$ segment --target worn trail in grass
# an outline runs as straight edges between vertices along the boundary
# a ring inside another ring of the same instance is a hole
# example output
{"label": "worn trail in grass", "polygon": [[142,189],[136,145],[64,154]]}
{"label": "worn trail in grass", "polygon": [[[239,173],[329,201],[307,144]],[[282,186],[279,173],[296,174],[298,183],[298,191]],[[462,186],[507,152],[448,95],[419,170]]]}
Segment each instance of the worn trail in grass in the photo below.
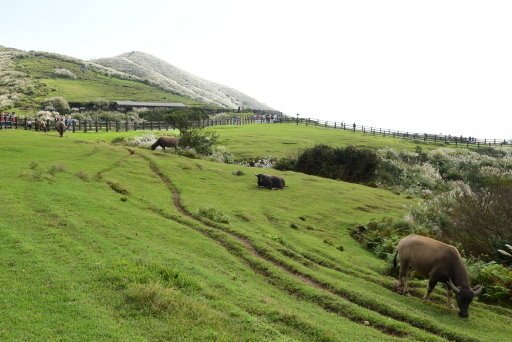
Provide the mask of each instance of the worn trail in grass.
{"label": "worn trail in grass", "polygon": [[[414,200],[381,190],[288,172],[284,173],[289,185],[283,192],[257,189],[253,169],[184,158],[172,154],[120,147],[104,143],[102,134],[67,135],[64,139],[32,132],[0,132],[0,170],[10,182],[0,187],[4,215],[0,224],[3,247],[0,251],[0,307],[5,315],[0,327],[1,340],[36,339],[153,340],[179,339],[192,340],[367,340],[371,341],[402,340],[506,340],[512,333],[508,312],[480,304],[472,305],[470,320],[462,320],[445,308],[441,290],[432,303],[394,293],[391,289],[394,279],[382,275],[384,263],[362,249],[348,234],[347,227],[386,217],[400,217]],[[230,219],[224,224],[211,221],[200,215],[202,208],[210,208]],[[414,282],[421,293],[426,283]],[[234,176],[236,169],[246,174]]]}

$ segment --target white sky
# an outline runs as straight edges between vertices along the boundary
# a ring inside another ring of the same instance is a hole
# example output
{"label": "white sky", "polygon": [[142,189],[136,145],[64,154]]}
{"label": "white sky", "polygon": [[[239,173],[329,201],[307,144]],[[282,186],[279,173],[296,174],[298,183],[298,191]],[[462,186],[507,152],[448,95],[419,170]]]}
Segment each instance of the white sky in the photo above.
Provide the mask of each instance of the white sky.
{"label": "white sky", "polygon": [[135,1],[108,0],[76,1],[0,0],[0,45],[22,49],[56,52],[84,59],[107,57],[134,50],[149,53],[196,75],[237,89],[288,114],[354,123],[399,130],[472,136],[484,138],[512,138],[512,1],[353,1],[231,0]]}

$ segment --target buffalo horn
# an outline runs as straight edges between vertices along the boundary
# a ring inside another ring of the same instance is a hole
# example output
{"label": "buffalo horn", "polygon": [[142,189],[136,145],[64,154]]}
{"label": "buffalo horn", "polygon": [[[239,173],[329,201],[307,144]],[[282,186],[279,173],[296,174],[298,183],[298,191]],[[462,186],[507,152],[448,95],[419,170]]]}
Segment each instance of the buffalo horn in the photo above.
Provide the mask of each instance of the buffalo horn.
{"label": "buffalo horn", "polygon": [[481,292],[483,288],[481,285],[479,285],[477,286],[472,289],[474,293],[475,296],[479,295]]}
{"label": "buffalo horn", "polygon": [[460,289],[459,288],[455,286],[451,280],[452,279],[449,279],[448,284],[452,289],[454,292],[459,293],[460,293]]}

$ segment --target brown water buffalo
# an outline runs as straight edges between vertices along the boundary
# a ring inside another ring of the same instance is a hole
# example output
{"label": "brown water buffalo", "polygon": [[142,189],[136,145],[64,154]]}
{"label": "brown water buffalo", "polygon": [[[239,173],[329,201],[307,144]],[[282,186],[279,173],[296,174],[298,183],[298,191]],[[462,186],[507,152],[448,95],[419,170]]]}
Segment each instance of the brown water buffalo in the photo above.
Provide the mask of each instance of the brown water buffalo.
{"label": "brown water buffalo", "polygon": [[179,139],[174,137],[165,137],[165,136],[157,139],[157,141],[151,146],[151,150],[155,150],[158,146],[162,147],[163,150],[165,150],[165,147],[174,147],[176,151],[177,150]]}
{"label": "brown water buffalo", "polygon": [[58,132],[60,137],[62,138],[64,133],[66,129],[66,127],[63,121],[59,120],[58,122],[57,120],[55,127]]}
{"label": "brown water buffalo", "polygon": [[258,187],[264,187],[270,189],[283,189],[285,186],[285,182],[283,178],[277,176],[264,174],[255,174],[255,175],[258,179],[257,181]]}
{"label": "brown water buffalo", "polygon": [[45,121],[40,119],[36,119],[35,124],[36,130],[39,131],[43,130],[46,134],[47,130],[47,126]]}
{"label": "brown water buffalo", "polygon": [[407,294],[407,273],[410,266],[419,274],[429,280],[424,299],[428,300],[431,293],[438,282],[446,283],[447,287],[447,292],[448,306],[451,307],[451,301],[452,291],[456,293],[456,299],[459,310],[458,316],[465,318],[469,317],[468,310],[469,306],[474,296],[478,295],[481,291],[483,287],[478,286],[472,289],[469,285],[468,276],[459,253],[455,247],[427,237],[416,235],[409,235],[401,240],[398,245],[398,249],[393,261],[395,269],[397,264],[397,255],[400,265],[399,283],[397,287],[403,294]]}

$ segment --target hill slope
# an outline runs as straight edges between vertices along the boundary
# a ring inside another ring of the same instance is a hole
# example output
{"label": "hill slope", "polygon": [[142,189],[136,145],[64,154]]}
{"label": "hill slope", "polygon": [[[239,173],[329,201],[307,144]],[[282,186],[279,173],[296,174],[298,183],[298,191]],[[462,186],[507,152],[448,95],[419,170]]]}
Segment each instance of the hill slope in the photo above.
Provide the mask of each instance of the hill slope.
{"label": "hill slope", "polygon": [[[263,109],[271,109],[252,98],[233,89],[204,80],[179,69],[161,60],[143,53],[134,53],[100,60],[96,63],[58,54],[35,51],[29,52],[0,46],[0,110],[13,110],[19,113],[31,112],[40,109],[40,101],[52,96],[62,96],[73,102],[87,102],[100,100],[122,100],[168,102],[179,102],[191,105],[206,105],[227,108],[245,107]],[[117,69],[110,68],[110,64]]]}
{"label": "hill slope", "polygon": [[[184,158],[176,155],[122,147],[99,142],[112,139],[117,133],[75,133],[60,139],[54,134],[8,130],[0,132],[0,173],[8,183],[0,187],[0,197],[3,201],[0,225],[0,307],[4,316],[0,325],[0,340],[194,340],[413,341],[505,341],[512,333],[511,311],[476,303],[472,304],[470,319],[463,321],[446,308],[443,290],[436,290],[432,303],[421,300],[426,282],[413,282],[413,297],[400,296],[393,291],[394,279],[381,274],[386,264],[364,250],[349,236],[347,229],[359,223],[402,216],[411,200],[387,191],[289,172],[285,173],[288,186],[283,192],[257,189],[253,169]],[[246,175],[234,176],[232,172],[239,169]]]}
{"label": "hill slope", "polygon": [[168,90],[193,99],[217,105],[222,107],[235,108],[239,106],[248,108],[259,109],[271,109],[270,107],[234,89],[208,81],[180,69],[164,61],[146,53],[134,51],[109,58],[103,58],[94,60],[95,63],[129,74],[137,76],[155,83]]}

